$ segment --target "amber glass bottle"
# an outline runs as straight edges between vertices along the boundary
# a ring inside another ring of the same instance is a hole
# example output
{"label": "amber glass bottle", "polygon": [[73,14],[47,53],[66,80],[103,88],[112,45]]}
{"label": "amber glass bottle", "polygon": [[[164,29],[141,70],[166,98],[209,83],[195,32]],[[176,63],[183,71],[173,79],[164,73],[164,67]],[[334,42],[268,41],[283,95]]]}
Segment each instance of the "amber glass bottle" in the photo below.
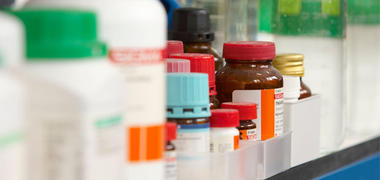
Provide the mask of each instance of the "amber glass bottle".
{"label": "amber glass bottle", "polygon": [[214,39],[214,34],[210,28],[210,19],[209,14],[206,9],[196,8],[179,8],[174,11],[172,19],[172,26],[170,31],[169,29],[169,39],[174,40],[181,40],[184,44],[184,53],[201,53],[210,54],[214,56],[215,64],[215,69],[218,70],[223,66],[223,58],[212,48],[211,44]]}
{"label": "amber glass bottle", "polygon": [[272,61],[275,57],[275,46],[273,42],[240,41],[241,42],[228,42],[224,44],[223,54],[227,64],[220,70],[216,73],[216,84],[218,95],[217,96],[221,103],[226,102],[248,102],[258,104],[260,116],[259,123],[256,123],[261,131],[258,135],[258,140],[265,140],[273,137],[282,134],[283,130],[283,112],[282,108],[283,100],[283,94],[282,90],[283,86],[283,78],[279,71],[272,66]]}
{"label": "amber glass bottle", "polygon": [[310,88],[305,84],[304,83],[302,80],[302,77],[300,78],[301,82],[301,86],[300,95],[299,99],[302,99],[312,96],[312,92]]}
{"label": "amber glass bottle", "polygon": [[311,96],[313,94],[312,93],[309,87],[302,81],[302,77],[304,76],[304,56],[303,54],[293,53],[289,53],[287,54],[278,54],[275,59],[273,63],[274,67],[278,69],[282,75],[286,75],[295,76],[300,78],[300,95],[298,99],[303,99]]}

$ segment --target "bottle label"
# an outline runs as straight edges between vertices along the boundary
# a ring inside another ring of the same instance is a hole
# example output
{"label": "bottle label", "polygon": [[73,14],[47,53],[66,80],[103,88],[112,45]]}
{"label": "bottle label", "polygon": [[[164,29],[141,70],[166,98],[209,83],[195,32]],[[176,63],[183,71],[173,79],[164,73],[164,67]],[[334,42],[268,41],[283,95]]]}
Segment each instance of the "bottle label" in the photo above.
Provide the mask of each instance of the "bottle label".
{"label": "bottle label", "polygon": [[177,155],[176,151],[166,151],[165,154],[165,174],[166,180],[177,180]]}
{"label": "bottle label", "polygon": [[210,132],[209,123],[203,123],[205,124],[185,125],[180,125],[178,126],[177,135],[177,140],[173,141],[175,145],[178,152],[209,152],[210,150]]}
{"label": "bottle label", "polygon": [[128,156],[127,162],[134,163],[144,162],[146,161],[159,160],[163,158],[164,140],[164,136],[163,125],[155,125],[151,126],[134,126],[127,128],[128,135],[127,140],[127,158]]}
{"label": "bottle label", "polygon": [[134,49],[130,48],[115,48],[109,51],[109,59],[114,62],[120,64],[126,64],[130,65],[135,64],[139,65],[142,64],[150,64],[163,63],[164,61],[164,54],[165,50],[160,48],[156,49],[149,49],[143,48],[139,49],[139,48]]}
{"label": "bottle label", "polygon": [[24,179],[23,177],[25,173],[24,171],[25,161],[25,143],[23,133],[20,132],[22,131],[17,130],[6,134],[2,134],[0,137],[0,158],[1,162],[0,169],[0,180],[17,179]]}
{"label": "bottle label", "polygon": [[240,134],[240,139],[243,140],[253,140],[257,141],[258,140],[257,138],[257,134],[256,127],[255,129],[251,129],[239,130]]}
{"label": "bottle label", "polygon": [[211,136],[210,147],[210,152],[217,152],[222,153],[226,152],[233,151],[239,148],[239,136]]}
{"label": "bottle label", "polygon": [[257,119],[255,120],[256,126],[257,136],[257,140],[266,140],[282,134],[283,132],[283,91],[282,87],[277,89],[250,90],[234,90],[232,96],[233,102],[248,102],[257,104]]}
{"label": "bottle label", "polygon": [[97,113],[97,115],[92,114],[83,118],[78,118],[65,116],[57,117],[40,117],[41,127],[41,142],[36,142],[42,145],[38,152],[42,154],[43,169],[44,174],[42,179],[47,179],[64,180],[68,179],[77,180],[86,178],[93,179],[99,175],[103,175],[112,176],[116,171],[115,167],[122,164],[116,164],[120,160],[116,160],[106,165],[104,161],[113,158],[122,157],[122,150],[123,144],[120,140],[123,134],[122,119],[120,113]]}

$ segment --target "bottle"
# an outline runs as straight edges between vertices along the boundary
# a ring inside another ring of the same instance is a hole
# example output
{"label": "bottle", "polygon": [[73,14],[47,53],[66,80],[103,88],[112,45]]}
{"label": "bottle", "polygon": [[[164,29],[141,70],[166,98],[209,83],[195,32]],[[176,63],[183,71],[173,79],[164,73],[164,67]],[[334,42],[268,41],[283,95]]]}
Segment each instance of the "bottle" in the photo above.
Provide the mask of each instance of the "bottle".
{"label": "bottle", "polygon": [[107,49],[105,44],[98,40],[96,15],[90,11],[59,9],[26,9],[18,11],[11,12],[22,21],[25,27],[26,47],[26,61],[21,75],[28,94],[26,101],[26,119],[30,124],[30,131],[28,135],[30,145],[28,149],[29,170],[28,179],[37,180],[47,179],[64,180],[68,179],[75,180],[89,179],[96,180],[115,176],[124,161],[122,157],[123,153],[123,132],[122,111],[124,107],[124,80],[119,71],[106,57]]}
{"label": "bottle", "polygon": [[178,59],[170,58],[166,58],[167,72],[168,73],[185,73],[190,73],[190,61],[185,59]]}
{"label": "bottle", "polygon": [[215,109],[219,107],[220,105],[219,101],[216,97],[217,93],[215,85],[215,68],[214,64],[213,57],[212,55],[195,53],[184,53],[180,54],[173,54],[169,57],[173,58],[186,59],[190,61],[191,67],[191,72],[203,73],[207,73],[209,78],[209,89],[210,107],[211,109]]}
{"label": "bottle", "polygon": [[266,140],[283,133],[283,94],[282,90],[283,86],[283,78],[279,71],[272,67],[272,61],[275,57],[275,46],[273,42],[255,41],[238,41],[234,42],[226,42],[224,45],[223,55],[226,60],[226,64],[216,75],[216,84],[218,95],[218,99],[222,102],[243,102],[256,103],[258,107],[258,116],[256,125],[259,132],[257,134],[259,140]]}
{"label": "bottle", "polygon": [[380,133],[380,94],[380,75],[378,71],[380,67],[379,58],[380,60],[380,9],[380,4],[378,0],[369,0],[363,1],[351,0],[347,0],[348,21],[347,26],[347,41],[346,41],[348,65],[348,89],[350,90],[347,95],[348,103],[348,120],[347,127],[351,134],[360,135],[370,135]]}
{"label": "bottle", "polygon": [[210,113],[208,93],[208,78],[207,74],[193,73],[167,73],[167,116],[169,122],[176,122],[178,127],[177,132],[177,139],[174,143],[177,149],[177,152],[189,152],[193,153],[210,152],[210,128],[209,121]]}
{"label": "bottle", "polygon": [[176,149],[172,141],[176,139],[177,130],[177,126],[176,123],[171,122],[167,122],[165,125],[166,135],[165,158],[165,180],[176,180],[177,178],[177,156]]}
{"label": "bottle", "polygon": [[210,18],[207,10],[199,8],[178,8],[173,12],[172,27],[169,33],[169,39],[175,40],[179,40],[183,41],[184,45],[184,53],[201,53],[210,54],[214,56],[216,70],[220,69],[223,65],[223,60],[221,56],[211,47],[211,43],[214,39],[214,33],[210,31]]}
{"label": "bottle", "polygon": [[346,25],[345,21],[346,17],[346,2],[342,0],[326,1],[327,0],[305,1],[287,1],[276,0],[272,1],[264,1],[260,2],[260,6],[265,5],[271,5],[265,8],[259,8],[263,11],[261,18],[265,18],[268,23],[276,45],[276,49],[277,53],[300,52],[306,56],[307,60],[305,64],[307,71],[305,75],[308,80],[308,85],[312,88],[314,93],[321,94],[321,122],[320,126],[321,152],[327,153],[336,150],[344,140],[346,119],[344,109],[347,108],[344,96],[347,92],[346,83],[347,66],[345,51]]}
{"label": "bottle", "polygon": [[[165,63],[164,59],[167,37],[167,16],[165,10],[160,2],[156,0],[111,0],[107,1],[97,0],[34,0],[27,5],[30,7],[40,7],[42,6],[64,8],[82,8],[91,9],[97,12],[99,16],[99,26],[100,38],[104,40],[108,43],[108,58],[119,65],[120,69],[124,72],[126,93],[126,104],[123,117],[124,119],[127,140],[122,142],[128,143],[122,147],[126,147],[124,155],[129,156],[121,159],[126,159],[122,175],[124,179],[155,179],[160,180],[164,178],[164,171],[163,150],[162,143],[153,143],[154,147],[148,147],[152,151],[147,151],[147,146],[140,147],[145,150],[139,151],[138,145],[144,142],[137,133],[131,132],[134,130],[142,130],[144,136],[148,135],[148,139],[160,141],[164,141],[165,106]],[[152,152],[154,156],[144,156],[138,152]],[[147,168],[151,169],[150,173],[143,173]],[[149,99],[150,104],[142,101],[142,99]],[[121,179],[118,177],[106,177],[109,179]],[[152,133],[148,133],[147,129],[155,131]],[[122,173],[114,173],[115,176]],[[135,154],[140,158],[135,158]],[[131,141],[129,140],[135,140],[139,142]]]}
{"label": "bottle", "polygon": [[[19,68],[23,59],[23,29],[22,25],[17,18],[11,16],[11,15],[0,12],[0,92],[0,112],[1,116],[0,121],[0,157],[1,161],[0,170],[0,179],[13,180],[26,180],[26,171],[27,159],[26,155],[27,149],[27,143],[25,113],[25,88],[16,75],[15,70]],[[0,2],[0,9],[2,6]]]}
{"label": "bottle", "polygon": [[283,76],[284,80],[284,102],[288,103],[292,103],[297,102],[300,97],[301,81],[301,77],[302,77],[304,73],[303,62],[303,55],[301,54],[279,54],[281,55],[277,55],[273,62],[273,66],[280,71]]}
{"label": "bottle", "polygon": [[211,129],[210,132],[210,152],[217,152],[221,153],[233,151],[239,148],[239,132],[236,128],[239,124],[239,111],[232,109],[215,109],[211,111],[210,124]]}
{"label": "bottle", "polygon": [[184,49],[182,41],[170,40],[168,40],[167,43],[166,52],[166,56],[164,57],[168,58],[171,54],[182,53],[184,52]]}
{"label": "bottle", "polygon": [[256,141],[257,139],[257,131],[258,131],[256,126],[257,116],[257,104],[251,103],[238,103],[226,102],[221,105],[223,109],[235,109],[239,111],[240,123],[240,125],[236,128],[239,130],[240,136],[240,140],[245,140]]}
{"label": "bottle", "polygon": [[311,90],[307,85],[303,83],[302,78],[304,75],[304,55],[302,54],[290,53],[292,54],[283,54],[277,55],[273,62],[273,66],[280,71],[284,78],[284,102],[297,102],[298,99],[303,99],[311,96]]}

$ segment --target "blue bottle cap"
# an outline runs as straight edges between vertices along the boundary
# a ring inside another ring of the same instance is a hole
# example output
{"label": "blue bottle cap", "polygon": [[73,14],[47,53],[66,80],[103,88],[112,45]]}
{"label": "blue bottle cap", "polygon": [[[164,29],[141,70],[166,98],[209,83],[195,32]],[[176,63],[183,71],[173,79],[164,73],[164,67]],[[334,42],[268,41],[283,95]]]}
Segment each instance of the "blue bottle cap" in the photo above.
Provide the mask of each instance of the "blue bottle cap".
{"label": "blue bottle cap", "polygon": [[200,73],[168,73],[167,76],[167,118],[194,118],[207,117],[211,116],[209,104],[208,79],[208,75]]}

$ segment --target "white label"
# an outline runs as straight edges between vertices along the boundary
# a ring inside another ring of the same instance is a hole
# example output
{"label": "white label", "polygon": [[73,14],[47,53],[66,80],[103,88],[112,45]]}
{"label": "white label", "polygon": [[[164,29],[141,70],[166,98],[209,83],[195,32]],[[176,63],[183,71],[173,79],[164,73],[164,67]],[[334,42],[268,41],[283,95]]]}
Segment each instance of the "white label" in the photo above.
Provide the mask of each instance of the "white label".
{"label": "white label", "polygon": [[236,143],[235,136],[211,136],[210,145],[210,152],[217,152],[222,153],[232,151],[236,150],[235,149]]}
{"label": "white label", "polygon": [[284,104],[283,95],[283,89],[281,88],[277,89],[275,89],[275,136],[279,136],[283,134],[284,128],[284,116],[283,118],[284,111],[283,102]]}
{"label": "white label", "polygon": [[165,179],[168,180],[177,180],[177,153],[174,151],[166,151],[165,154]]}
{"label": "white label", "polygon": [[25,141],[23,141],[23,135],[20,133],[16,131],[17,132],[9,133],[10,134],[0,136],[0,179],[3,180],[24,180],[23,176],[25,175],[24,169],[25,163]]}
{"label": "white label", "polygon": [[122,143],[117,141],[121,140],[123,136],[122,116],[118,115],[117,116],[113,116],[99,119],[95,123],[96,129],[97,153],[101,155],[111,153],[115,151],[119,151],[122,147]]}
{"label": "white label", "polygon": [[209,152],[210,150],[210,129],[208,128],[201,128],[199,129],[178,129],[177,134],[177,140],[174,141],[174,143],[178,152]]}
{"label": "white label", "polygon": [[108,116],[96,116],[102,118],[90,117],[81,119],[59,118],[55,119],[51,118],[43,120],[43,145],[42,149],[45,175],[43,179],[48,180],[52,179],[57,180],[63,180],[102,179],[106,176],[110,176],[116,171],[115,167],[122,164],[106,164],[116,162],[115,157],[122,154],[122,138],[123,132],[122,123],[120,115]]}
{"label": "white label", "polygon": [[254,122],[256,123],[257,139],[260,140],[264,140],[269,139],[275,136],[281,135],[283,132],[283,96],[282,88],[276,89],[251,90],[237,90],[233,91],[232,98],[233,96],[233,102],[242,102],[257,103],[257,118]]}

